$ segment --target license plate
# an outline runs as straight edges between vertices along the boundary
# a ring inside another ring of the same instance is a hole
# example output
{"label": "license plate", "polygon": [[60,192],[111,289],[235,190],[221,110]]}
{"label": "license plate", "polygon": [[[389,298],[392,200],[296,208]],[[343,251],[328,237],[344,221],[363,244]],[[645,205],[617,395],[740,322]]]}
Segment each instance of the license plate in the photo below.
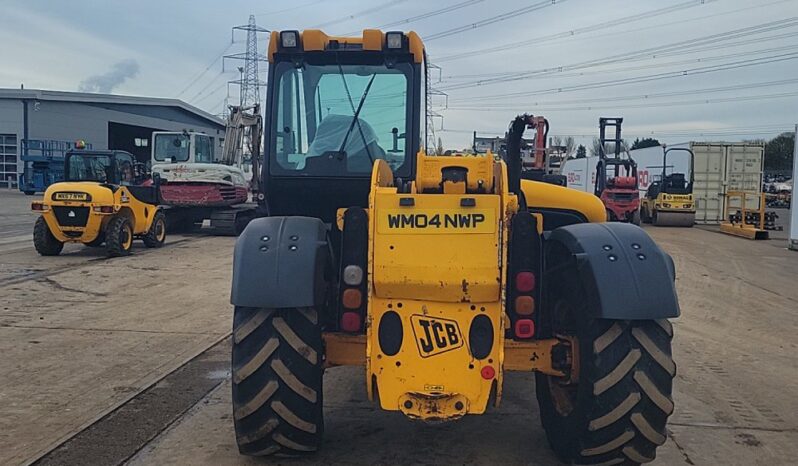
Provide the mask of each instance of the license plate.
{"label": "license plate", "polygon": [[494,233],[496,226],[495,211],[491,209],[470,209],[466,210],[446,209],[415,209],[411,210],[393,209],[379,209],[378,214],[378,232],[386,234],[400,234],[441,233],[445,234],[460,233],[480,233],[487,234]]}
{"label": "license plate", "polygon": [[88,201],[88,194],[86,193],[62,192],[58,192],[53,194],[53,200],[60,201]]}

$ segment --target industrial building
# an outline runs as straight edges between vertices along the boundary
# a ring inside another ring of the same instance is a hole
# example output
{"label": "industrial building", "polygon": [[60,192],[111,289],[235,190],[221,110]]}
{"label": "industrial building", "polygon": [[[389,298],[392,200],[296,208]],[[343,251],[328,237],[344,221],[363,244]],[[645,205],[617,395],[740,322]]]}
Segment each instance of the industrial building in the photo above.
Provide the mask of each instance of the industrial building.
{"label": "industrial building", "polygon": [[177,99],[143,97],[27,89],[0,89],[0,186],[16,187],[23,169],[22,157],[28,147],[63,147],[77,140],[83,140],[94,149],[116,149],[131,152],[141,163],[150,159],[150,139],[153,131],[194,131],[208,133],[219,147],[224,139],[224,123],[217,117]]}

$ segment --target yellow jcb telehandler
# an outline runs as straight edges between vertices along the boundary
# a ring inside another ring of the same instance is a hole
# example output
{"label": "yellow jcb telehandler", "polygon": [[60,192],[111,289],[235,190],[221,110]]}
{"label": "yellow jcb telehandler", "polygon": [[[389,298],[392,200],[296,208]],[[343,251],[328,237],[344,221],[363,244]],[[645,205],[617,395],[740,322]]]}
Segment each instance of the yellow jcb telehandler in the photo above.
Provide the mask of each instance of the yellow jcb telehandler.
{"label": "yellow jcb telehandler", "polygon": [[534,371],[542,422],[553,449],[564,461],[591,464],[635,464],[651,461],[666,438],[666,421],[673,409],[671,395],[675,366],[671,356],[672,329],[667,319],[679,316],[672,261],[640,227],[607,222],[604,207],[596,196],[555,185],[521,179],[520,140],[533,117],[523,114],[511,122],[505,160],[495,161],[493,156],[427,156],[426,59],[421,39],[413,32],[365,30],[361,37],[331,37],[317,30],[273,32],[268,53],[270,64],[267,92],[262,214],[248,225],[235,245],[231,302],[234,306],[232,369],[233,414],[238,448],[244,455],[303,455],[320,449],[324,427],[322,395],[325,368],[340,365],[363,366],[365,393],[382,408],[422,421],[446,421],[480,414],[500,403],[506,371]]}

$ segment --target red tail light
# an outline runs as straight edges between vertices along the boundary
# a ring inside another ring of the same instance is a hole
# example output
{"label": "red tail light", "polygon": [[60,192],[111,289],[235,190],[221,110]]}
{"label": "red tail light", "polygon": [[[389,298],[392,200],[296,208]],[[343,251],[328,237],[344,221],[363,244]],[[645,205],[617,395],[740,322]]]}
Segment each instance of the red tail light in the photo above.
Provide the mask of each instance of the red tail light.
{"label": "red tail light", "polygon": [[515,278],[515,282],[517,291],[524,293],[530,292],[535,289],[536,282],[535,275],[531,272],[519,272]]}
{"label": "red tail light", "polygon": [[341,319],[341,330],[348,332],[359,332],[361,328],[361,317],[359,313],[355,312],[343,312]]}
{"label": "red tail light", "polygon": [[516,337],[521,338],[530,338],[534,336],[535,332],[535,327],[534,322],[530,319],[520,319],[516,321],[514,330]]}

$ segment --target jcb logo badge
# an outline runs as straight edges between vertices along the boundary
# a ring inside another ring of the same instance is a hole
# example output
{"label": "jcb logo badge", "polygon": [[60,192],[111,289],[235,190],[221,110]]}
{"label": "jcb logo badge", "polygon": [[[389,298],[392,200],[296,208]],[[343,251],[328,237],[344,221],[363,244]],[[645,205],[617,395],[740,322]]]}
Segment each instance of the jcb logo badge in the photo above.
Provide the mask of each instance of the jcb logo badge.
{"label": "jcb logo badge", "polygon": [[431,318],[421,315],[411,315],[411,321],[415,338],[421,357],[425,358],[462,347],[463,345],[463,339],[457,322],[453,320],[436,318]]}

